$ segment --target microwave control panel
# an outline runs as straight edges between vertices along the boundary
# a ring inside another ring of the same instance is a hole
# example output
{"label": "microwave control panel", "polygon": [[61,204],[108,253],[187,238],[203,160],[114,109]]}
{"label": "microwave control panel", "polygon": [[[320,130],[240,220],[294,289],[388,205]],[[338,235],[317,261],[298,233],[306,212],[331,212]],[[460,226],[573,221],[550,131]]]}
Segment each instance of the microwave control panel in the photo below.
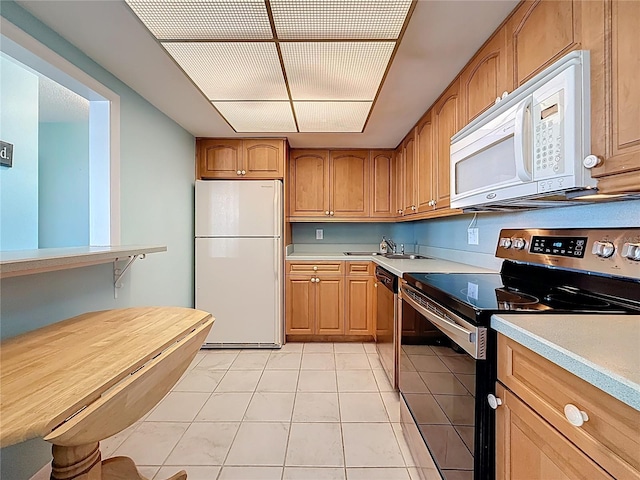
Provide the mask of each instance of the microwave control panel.
{"label": "microwave control panel", "polygon": [[562,142],[563,120],[564,112],[563,91],[560,90],[533,106],[533,164],[534,178],[539,179],[552,176],[557,176],[564,173],[564,154]]}

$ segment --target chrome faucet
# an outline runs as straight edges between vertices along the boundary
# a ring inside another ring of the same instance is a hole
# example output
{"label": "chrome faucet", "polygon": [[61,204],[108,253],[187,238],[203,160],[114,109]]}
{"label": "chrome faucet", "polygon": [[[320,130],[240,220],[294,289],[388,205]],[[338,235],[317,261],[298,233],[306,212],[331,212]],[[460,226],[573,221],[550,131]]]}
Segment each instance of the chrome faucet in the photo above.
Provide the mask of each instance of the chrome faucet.
{"label": "chrome faucet", "polygon": [[396,244],[391,239],[387,239],[387,238],[383,236],[382,241],[383,242],[387,244],[388,248],[390,248],[393,254],[397,253],[396,252]]}

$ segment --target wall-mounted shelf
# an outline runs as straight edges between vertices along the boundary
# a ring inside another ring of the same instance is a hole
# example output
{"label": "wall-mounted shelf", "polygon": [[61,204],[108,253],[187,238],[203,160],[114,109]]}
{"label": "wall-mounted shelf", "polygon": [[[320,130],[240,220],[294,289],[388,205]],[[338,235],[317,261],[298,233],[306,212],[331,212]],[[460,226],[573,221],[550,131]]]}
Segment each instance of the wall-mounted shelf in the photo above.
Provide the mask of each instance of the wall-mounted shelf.
{"label": "wall-mounted shelf", "polygon": [[125,246],[100,247],[96,246],[60,248],[51,248],[32,250],[10,251],[0,252],[0,278],[4,278],[34,274],[45,272],[77,268],[93,265],[129,260],[151,253],[167,251],[167,246],[147,246],[129,245]]}

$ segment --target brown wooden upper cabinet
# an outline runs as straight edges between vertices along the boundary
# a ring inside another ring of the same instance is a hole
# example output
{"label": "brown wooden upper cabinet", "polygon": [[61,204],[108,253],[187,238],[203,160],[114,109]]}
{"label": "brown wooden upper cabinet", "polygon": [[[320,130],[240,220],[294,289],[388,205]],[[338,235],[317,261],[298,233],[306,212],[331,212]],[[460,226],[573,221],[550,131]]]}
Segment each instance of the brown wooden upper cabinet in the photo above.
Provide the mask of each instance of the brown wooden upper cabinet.
{"label": "brown wooden upper cabinet", "polygon": [[290,178],[290,195],[289,200],[290,216],[309,217],[324,217],[329,215],[324,213],[328,211],[329,197],[329,150],[292,150],[290,154],[290,162],[289,166]]}
{"label": "brown wooden upper cabinet", "polygon": [[518,87],[570,51],[580,49],[581,37],[581,7],[584,1],[532,0],[527,0],[515,11],[507,23],[506,28],[511,58],[508,64],[514,87]]}
{"label": "brown wooden upper cabinet", "polygon": [[229,139],[197,138],[198,172],[199,178],[208,179],[236,179],[240,178],[259,179],[276,179],[283,178],[284,168],[284,160],[286,156],[286,141],[282,139]]}
{"label": "brown wooden upper cabinet", "polygon": [[390,218],[395,216],[395,192],[396,188],[395,179],[394,151],[390,150],[373,150],[370,152],[371,164],[372,186],[371,190],[370,215],[372,217]]}
{"label": "brown wooden upper cabinet", "polygon": [[368,150],[346,150],[342,151],[334,150],[330,152],[329,161],[330,181],[329,185],[330,191],[329,215],[339,217],[367,217],[369,213],[370,174],[371,170]]}
{"label": "brown wooden upper cabinet", "polygon": [[417,174],[416,151],[415,130],[411,130],[404,140],[402,148],[403,176],[403,198],[401,206],[403,216],[415,215],[417,212],[417,191],[416,186]]}
{"label": "brown wooden upper cabinet", "polygon": [[437,189],[437,166],[434,161],[434,146],[432,113],[430,109],[421,119],[418,123],[415,130],[416,132],[417,182],[417,199],[418,213],[428,212],[435,209],[435,201]]}
{"label": "brown wooden upper cabinet", "polygon": [[598,190],[603,193],[640,192],[640,82],[640,50],[638,42],[638,28],[640,24],[640,1],[594,1],[582,3],[584,46],[591,51],[591,131],[592,153],[602,159],[602,164],[592,170],[592,175],[598,178]]}
{"label": "brown wooden upper cabinet", "polygon": [[506,32],[504,28],[497,31],[494,35],[477,53],[461,74],[460,79],[462,96],[464,99],[462,117],[464,125],[469,122],[493,105],[497,98],[501,97],[506,92],[511,92],[513,88],[513,81],[509,77],[507,70],[507,49]]}
{"label": "brown wooden upper cabinet", "polygon": [[313,217],[359,219],[368,218],[370,210],[371,170],[369,150],[292,150],[290,157],[290,217]]}
{"label": "brown wooden upper cabinet", "polygon": [[462,103],[460,95],[460,82],[458,77],[450,86],[435,104],[432,110],[432,116],[435,130],[434,131],[434,160],[437,170],[434,177],[436,181],[435,208],[448,208],[450,203],[450,147],[451,137],[462,128],[461,114],[462,108]]}

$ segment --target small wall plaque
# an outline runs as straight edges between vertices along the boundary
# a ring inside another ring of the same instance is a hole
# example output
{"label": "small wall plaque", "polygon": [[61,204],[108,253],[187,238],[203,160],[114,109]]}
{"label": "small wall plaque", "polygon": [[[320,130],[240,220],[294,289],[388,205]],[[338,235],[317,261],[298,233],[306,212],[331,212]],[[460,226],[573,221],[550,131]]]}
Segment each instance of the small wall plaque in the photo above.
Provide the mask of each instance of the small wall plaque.
{"label": "small wall plaque", "polygon": [[12,167],[13,151],[13,144],[8,143],[0,140],[0,165],[10,167]]}

